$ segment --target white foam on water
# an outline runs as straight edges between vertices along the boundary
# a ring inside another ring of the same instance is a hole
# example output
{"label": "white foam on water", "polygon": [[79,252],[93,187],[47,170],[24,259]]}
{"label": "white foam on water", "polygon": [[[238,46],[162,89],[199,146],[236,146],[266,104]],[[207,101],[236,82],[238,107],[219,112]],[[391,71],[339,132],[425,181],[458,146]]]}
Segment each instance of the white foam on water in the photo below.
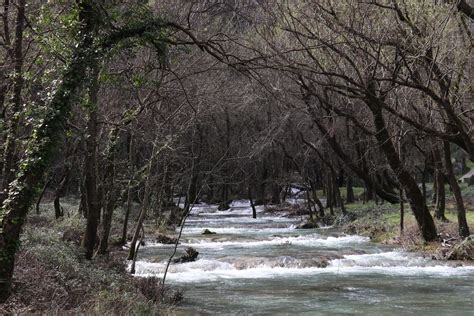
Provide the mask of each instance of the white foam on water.
{"label": "white foam on water", "polygon": [[230,207],[251,207],[251,205],[249,200],[233,200],[231,204],[230,203]]}
{"label": "white foam on water", "polygon": [[[239,269],[231,263],[223,261],[206,259],[201,259],[194,262],[171,265],[168,272],[167,279],[178,283],[185,282],[213,281],[221,279],[258,279],[324,274],[346,275],[349,274],[381,274],[393,276],[418,276],[422,275],[431,276],[441,276],[467,275],[474,276],[474,266],[467,266],[455,267],[447,265],[405,265],[398,261],[395,265],[362,266],[358,265],[354,266],[339,264],[339,259],[333,260],[331,264],[325,268],[311,267],[300,268],[296,267],[276,267],[263,264],[255,267]],[[153,276],[162,277],[165,267],[165,262],[157,263],[153,263],[142,261],[137,261],[136,266],[136,276],[144,277]],[[364,255],[345,256],[350,257],[354,260],[365,261],[359,256],[378,258],[400,258],[405,257],[401,254],[388,253],[386,254]]]}
{"label": "white foam on water", "polygon": [[392,251],[390,252],[386,252],[371,254],[345,255],[343,259],[336,259],[332,261],[332,266],[343,267],[381,267],[406,266],[408,267],[413,266],[423,266],[428,265],[434,261],[425,258],[398,251]]}
{"label": "white foam on water", "polygon": [[[287,227],[266,227],[258,228],[236,227],[221,227],[215,228],[211,227],[208,229],[217,234],[236,234],[240,235],[249,234],[272,234],[283,233],[294,232],[296,228],[296,225],[291,225]],[[200,227],[192,227],[188,226],[183,229],[183,234],[200,234],[206,228]]]}
{"label": "white foam on water", "polygon": [[[221,241],[217,240],[213,241],[205,240],[199,240],[180,243],[182,246],[200,249],[206,248],[209,249],[222,249],[226,247],[251,248],[271,246],[285,246],[289,245],[322,248],[320,247],[331,248],[351,244],[369,243],[369,238],[355,235],[342,236],[338,237],[325,237],[318,234],[310,234],[302,236],[276,237],[266,240],[261,240],[257,241],[253,240],[247,241]],[[168,246],[159,243],[151,243],[144,247],[159,247]]]}
{"label": "white foam on water", "polygon": [[309,247],[336,247],[340,245],[350,244],[365,243],[369,241],[370,238],[359,236],[324,237],[317,234],[311,234],[309,235],[292,237],[275,237],[269,240],[255,241],[235,241],[211,242],[204,240],[200,240],[195,242],[183,243],[184,246],[199,248],[214,248],[221,249],[225,247],[236,247],[247,248],[262,247],[276,245],[276,246],[283,245],[291,245]]}
{"label": "white foam on water", "polygon": [[242,216],[230,217],[223,217],[213,216],[201,217],[197,216],[195,217],[189,217],[186,221],[186,223],[210,223],[217,224],[221,226],[225,226],[227,225],[231,226],[236,223],[244,224],[256,224],[279,223],[297,223],[301,222],[301,218],[290,218],[284,217],[266,216],[258,217],[255,219],[250,216],[246,217]]}
{"label": "white foam on water", "polygon": [[[253,211],[251,207],[249,206],[239,206],[237,207],[231,206],[231,208],[227,210],[218,211],[217,207],[215,211],[209,211],[199,212],[200,217],[201,216],[219,216],[240,215],[245,215],[252,216]],[[264,212],[264,206],[255,206],[256,210],[257,213],[261,213]]]}

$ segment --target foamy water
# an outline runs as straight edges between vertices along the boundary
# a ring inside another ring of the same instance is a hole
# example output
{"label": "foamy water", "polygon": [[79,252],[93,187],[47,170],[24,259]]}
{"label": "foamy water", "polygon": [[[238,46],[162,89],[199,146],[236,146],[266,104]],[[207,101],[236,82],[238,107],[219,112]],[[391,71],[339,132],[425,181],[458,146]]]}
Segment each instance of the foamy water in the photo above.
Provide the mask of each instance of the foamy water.
{"label": "foamy water", "polygon": [[[390,315],[396,310],[398,314],[411,313],[468,315],[474,308],[471,298],[474,294],[474,266],[455,262],[441,262],[381,245],[374,244],[366,237],[342,234],[330,227],[308,230],[295,229],[301,219],[263,213],[263,208],[259,209],[258,219],[252,219],[248,201],[234,201],[228,211],[218,211],[216,206],[199,205],[193,212],[184,230],[177,256],[183,254],[185,248],[192,247],[199,251],[198,261],[171,265],[166,278],[169,283],[186,287],[185,300],[179,308],[183,313],[226,314],[232,313],[255,314],[331,314],[336,313]],[[173,245],[146,243],[135,266],[137,277],[162,276]],[[217,233],[213,235],[200,235],[205,228]]]}

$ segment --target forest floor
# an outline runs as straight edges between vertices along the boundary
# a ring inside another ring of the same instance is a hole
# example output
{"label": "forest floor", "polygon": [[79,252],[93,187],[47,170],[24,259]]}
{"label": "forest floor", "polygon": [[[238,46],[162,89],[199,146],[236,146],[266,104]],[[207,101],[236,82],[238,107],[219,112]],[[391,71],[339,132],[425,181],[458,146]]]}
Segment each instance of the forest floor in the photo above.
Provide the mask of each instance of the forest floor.
{"label": "forest floor", "polygon": [[[20,249],[16,258],[13,293],[5,305],[0,304],[0,314],[70,314],[113,315],[117,314],[132,315],[156,315],[167,314],[172,306],[182,298],[182,291],[169,288],[162,290],[157,278],[135,278],[126,271],[125,257],[127,253],[122,247],[112,246],[112,250],[105,256],[98,256],[92,261],[85,261],[80,242],[85,220],[77,216],[74,212],[78,205],[62,202],[65,212],[65,217],[59,220],[54,219],[52,204],[42,205],[42,215],[30,215],[22,233]],[[120,230],[117,224],[112,235],[112,240],[118,240]]]}

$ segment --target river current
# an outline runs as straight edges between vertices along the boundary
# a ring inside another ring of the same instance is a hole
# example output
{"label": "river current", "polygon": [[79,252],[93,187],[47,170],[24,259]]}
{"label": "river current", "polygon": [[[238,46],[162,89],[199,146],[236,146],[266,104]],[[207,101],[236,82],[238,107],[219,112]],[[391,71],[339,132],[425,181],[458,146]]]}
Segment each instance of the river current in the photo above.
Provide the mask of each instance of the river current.
{"label": "river current", "polygon": [[[373,243],[366,237],[344,234],[332,227],[304,230],[295,228],[302,219],[264,213],[262,208],[258,208],[257,220],[251,217],[251,209],[246,201],[235,201],[229,211],[218,211],[216,206],[196,205],[187,220],[176,256],[182,255],[187,247],[192,247],[199,251],[198,260],[189,263],[171,264],[167,277],[167,283],[185,288],[184,299],[175,310],[175,315],[245,315],[250,314],[263,315],[354,315],[474,315],[474,267],[458,262],[448,262],[436,261],[386,246]],[[173,246],[149,242],[140,251],[136,267],[136,276],[155,276],[162,277],[166,262],[172,252]],[[217,234],[201,235],[203,229],[208,229]]]}

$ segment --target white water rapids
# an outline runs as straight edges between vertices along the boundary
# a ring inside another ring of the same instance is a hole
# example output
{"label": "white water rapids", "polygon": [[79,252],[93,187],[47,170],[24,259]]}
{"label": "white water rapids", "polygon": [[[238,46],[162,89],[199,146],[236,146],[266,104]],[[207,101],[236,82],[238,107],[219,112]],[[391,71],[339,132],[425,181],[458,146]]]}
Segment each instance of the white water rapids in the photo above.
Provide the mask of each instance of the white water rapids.
{"label": "white water rapids", "polygon": [[[441,262],[373,243],[366,237],[343,234],[332,228],[301,230],[295,228],[301,219],[263,213],[263,208],[258,208],[258,219],[251,218],[251,210],[246,201],[233,202],[231,210],[220,212],[215,206],[197,205],[186,223],[177,256],[182,255],[187,247],[192,247],[199,251],[198,261],[171,265],[167,277],[168,282],[185,288],[184,301],[175,312],[181,315],[210,314],[305,314],[309,315],[342,313],[347,314],[420,314],[473,315],[474,305],[472,298],[474,294],[474,266],[455,262]],[[136,276],[162,276],[173,246],[148,241],[140,251],[136,267]],[[212,235],[201,235],[204,228],[216,233]]]}

